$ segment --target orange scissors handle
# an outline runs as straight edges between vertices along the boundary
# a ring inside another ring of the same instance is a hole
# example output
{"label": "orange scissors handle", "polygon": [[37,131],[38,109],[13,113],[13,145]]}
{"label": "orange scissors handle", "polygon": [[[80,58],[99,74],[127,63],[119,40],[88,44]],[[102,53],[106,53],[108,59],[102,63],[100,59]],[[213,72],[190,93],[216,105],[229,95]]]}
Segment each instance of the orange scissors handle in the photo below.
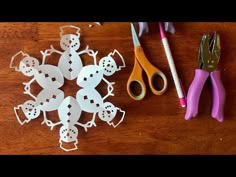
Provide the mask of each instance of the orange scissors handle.
{"label": "orange scissors handle", "polygon": [[[145,84],[143,80],[142,73],[142,67],[143,69],[147,75],[150,88],[153,94],[157,95],[161,95],[166,91],[167,87],[167,81],[166,77],[162,71],[155,67],[150,63],[145,55],[143,50],[141,46],[137,46],[134,48],[135,58],[135,64],[132,72],[129,78],[127,85],[127,89],[128,93],[132,98],[136,100],[140,100],[143,99],[146,93],[146,88]],[[163,87],[161,90],[157,90],[154,86],[154,78],[156,77],[158,76],[162,79],[163,83]],[[135,95],[131,86],[131,85],[134,81],[135,82],[139,84],[141,88],[141,92],[139,95]]]}
{"label": "orange scissors handle", "polygon": [[[131,98],[135,99],[136,100],[142,100],[146,94],[146,86],[143,80],[142,73],[143,70],[138,62],[135,55],[135,60],[133,70],[128,80],[127,85],[127,91]],[[133,85],[134,83],[138,84],[140,86],[141,90],[140,94],[138,94],[138,95],[134,93],[134,89]]]}

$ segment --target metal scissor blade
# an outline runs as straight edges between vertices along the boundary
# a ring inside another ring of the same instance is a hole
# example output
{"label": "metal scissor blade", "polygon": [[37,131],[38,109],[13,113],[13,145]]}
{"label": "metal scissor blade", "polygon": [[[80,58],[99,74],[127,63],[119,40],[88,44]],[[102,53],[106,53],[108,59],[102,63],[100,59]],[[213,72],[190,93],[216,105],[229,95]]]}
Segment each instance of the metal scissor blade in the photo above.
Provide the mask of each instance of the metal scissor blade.
{"label": "metal scissor blade", "polygon": [[135,29],[135,27],[133,23],[131,23],[131,29],[133,41],[134,46],[136,47],[137,46],[141,46],[140,41],[139,43],[139,39],[137,33]]}

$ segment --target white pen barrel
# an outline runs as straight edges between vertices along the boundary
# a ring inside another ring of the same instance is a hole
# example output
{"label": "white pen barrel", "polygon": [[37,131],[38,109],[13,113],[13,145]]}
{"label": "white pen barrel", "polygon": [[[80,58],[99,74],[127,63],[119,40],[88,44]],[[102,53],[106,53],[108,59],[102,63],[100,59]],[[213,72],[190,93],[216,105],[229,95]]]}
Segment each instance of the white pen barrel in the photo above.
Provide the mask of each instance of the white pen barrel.
{"label": "white pen barrel", "polygon": [[164,48],[167,58],[170,68],[172,75],[175,85],[177,92],[179,98],[183,98],[184,96],[183,92],[182,91],[181,85],[179,79],[175,66],[174,62],[169,46],[167,38],[162,38],[162,40]]}

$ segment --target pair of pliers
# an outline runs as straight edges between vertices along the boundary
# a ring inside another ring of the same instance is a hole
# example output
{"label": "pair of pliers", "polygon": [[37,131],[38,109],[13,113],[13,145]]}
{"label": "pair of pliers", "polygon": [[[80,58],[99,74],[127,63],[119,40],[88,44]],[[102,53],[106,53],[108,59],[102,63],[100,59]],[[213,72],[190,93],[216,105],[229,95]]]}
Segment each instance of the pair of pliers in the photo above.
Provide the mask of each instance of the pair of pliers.
{"label": "pair of pliers", "polygon": [[218,33],[214,32],[213,34],[203,34],[199,50],[199,69],[195,69],[195,76],[189,88],[187,96],[187,109],[185,119],[188,120],[198,115],[198,109],[199,99],[204,85],[206,81],[209,76],[212,84],[212,95],[213,99],[211,116],[216,119],[220,122],[222,122],[224,118],[224,112],[225,94],[225,90],[220,77],[220,71],[216,69],[219,62],[221,50],[220,43],[220,37]]}

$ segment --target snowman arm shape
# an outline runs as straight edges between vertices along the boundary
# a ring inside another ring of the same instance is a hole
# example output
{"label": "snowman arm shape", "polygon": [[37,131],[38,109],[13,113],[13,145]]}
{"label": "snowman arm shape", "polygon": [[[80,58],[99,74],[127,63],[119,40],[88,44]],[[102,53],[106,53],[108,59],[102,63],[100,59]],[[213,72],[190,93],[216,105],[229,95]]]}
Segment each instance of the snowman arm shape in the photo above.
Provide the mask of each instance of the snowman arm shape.
{"label": "snowman arm shape", "polygon": [[89,120],[86,124],[88,128],[92,128],[90,127],[94,126],[96,127],[95,118],[96,120],[96,113],[93,113],[93,116],[90,122]]}
{"label": "snowman arm shape", "polygon": [[25,85],[24,90],[26,90],[22,93],[27,94],[29,95],[36,100],[36,97],[30,92],[31,86],[32,83],[36,80],[35,77],[34,78],[30,80],[30,81],[26,83],[24,81],[23,85]]}
{"label": "snowman arm shape", "polygon": [[61,121],[54,123],[51,121],[50,120],[50,125],[48,125],[52,131],[54,127],[63,123]]}
{"label": "snowman arm shape", "polygon": [[49,52],[51,52],[50,55],[55,52],[56,53],[60,54],[61,55],[64,53],[60,51],[55,49],[52,44],[51,46],[50,44],[51,49],[48,49]]}
{"label": "snowman arm shape", "polygon": [[45,50],[45,52],[41,51],[40,52],[43,56],[42,61],[42,65],[46,64],[45,63],[46,57],[50,55],[50,50],[48,54],[48,50]]}
{"label": "snowman arm shape", "polygon": [[51,127],[52,123],[53,124],[51,120],[48,120],[46,115],[46,111],[43,111],[43,116],[44,120],[41,122],[42,126],[45,122],[47,126]]}
{"label": "snowman arm shape", "polygon": [[77,53],[79,55],[86,54],[84,53],[89,53],[89,46],[87,45],[85,49]]}
{"label": "snowman arm shape", "polygon": [[87,131],[88,125],[77,122],[76,121],[76,125],[78,125],[84,128],[87,133]]}
{"label": "snowman arm shape", "polygon": [[125,111],[124,111],[117,107],[117,110],[121,112],[122,114],[121,120],[116,124],[115,124],[112,122],[107,122],[108,124],[113,126],[115,128],[122,122],[123,122],[125,115]]}
{"label": "snowman arm shape", "polygon": [[108,90],[107,96],[106,94],[103,98],[104,101],[108,96],[114,96],[114,94],[112,93],[114,89],[112,85],[116,84],[114,83],[116,82],[110,82],[103,77],[104,82],[106,82],[108,86],[107,87],[107,92]]}
{"label": "snowman arm shape", "polygon": [[53,52],[51,49],[46,49],[45,52],[41,51],[40,52],[43,56],[42,61],[42,65],[44,65],[46,60],[46,57],[51,55]]}
{"label": "snowman arm shape", "polygon": [[98,52],[99,51],[95,52],[93,50],[89,49],[89,48],[88,44],[85,49],[86,50],[83,50],[79,52],[78,51],[78,55],[81,55],[86,53],[90,56],[93,57],[95,66],[96,64],[96,56]]}

